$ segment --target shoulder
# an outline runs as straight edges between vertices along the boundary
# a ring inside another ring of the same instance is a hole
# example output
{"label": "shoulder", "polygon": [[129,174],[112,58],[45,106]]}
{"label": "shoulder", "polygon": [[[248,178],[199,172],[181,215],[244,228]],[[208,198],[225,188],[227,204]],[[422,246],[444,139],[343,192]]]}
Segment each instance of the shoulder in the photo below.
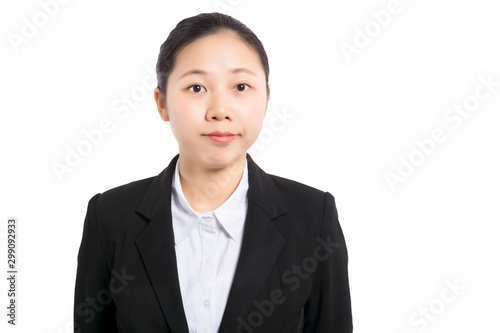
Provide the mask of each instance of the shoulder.
{"label": "shoulder", "polygon": [[272,174],[267,175],[272,179],[274,183],[279,189],[287,191],[297,191],[302,193],[306,195],[324,195],[326,191],[323,191],[303,183],[290,179],[279,176]]}
{"label": "shoulder", "polygon": [[334,197],[330,193],[299,182],[294,180],[289,179],[274,175],[269,175],[276,188],[283,203],[286,208],[287,214],[285,214],[286,222],[280,226],[279,222],[278,225],[283,234],[293,233],[291,234],[302,235],[307,239],[312,239],[323,232],[321,230],[325,224],[337,223],[338,217]]}
{"label": "shoulder", "polygon": [[104,204],[110,204],[117,203],[123,205],[127,205],[136,202],[140,201],[147,190],[155,178],[156,177],[150,177],[144,179],[138,180],[125,184],[109,189],[104,192],[100,195],[99,201]]}
{"label": "shoulder", "polygon": [[139,180],[138,180],[118,186],[97,194],[89,200],[89,211],[93,210],[95,214],[99,219],[108,223],[122,219],[126,216],[131,216],[135,215],[135,211],[153,181],[156,177],[151,177]]}
{"label": "shoulder", "polygon": [[[90,199],[87,210],[86,224],[92,227],[95,231],[103,245],[115,244],[119,240],[123,241],[127,239],[134,239],[148,222],[142,217],[136,211],[143,198],[155,177],[151,177],[144,179],[138,180],[109,189],[101,193],[98,193]],[[111,251],[109,247],[105,246],[107,251]]]}
{"label": "shoulder", "polygon": [[171,161],[167,167],[163,169],[160,173],[154,176],[138,180],[112,188],[98,195],[98,208],[112,210],[116,208],[117,212],[122,211],[126,213],[135,212],[139,205],[145,201],[148,203],[158,203],[162,204],[165,200],[168,200],[167,196],[170,192],[171,179],[174,171],[178,155],[176,155]]}
{"label": "shoulder", "polygon": [[321,217],[325,206],[329,202],[333,202],[333,196],[329,193],[297,181],[269,173],[263,170],[248,156],[249,166],[249,180],[250,184],[249,193],[249,200],[255,202],[270,214],[276,216],[287,211],[295,216],[299,216],[304,219],[309,220]]}
{"label": "shoulder", "polygon": [[311,186],[289,179],[274,175],[268,174],[277,191],[275,195],[280,196],[275,201],[281,200],[285,209],[273,222],[281,234],[287,242],[287,252],[292,258],[294,253],[298,253],[296,249],[303,249],[302,253],[313,253],[315,247],[318,243],[318,239],[327,240],[335,239],[336,241],[341,242],[342,234],[340,227],[334,196],[329,192],[320,190]]}
{"label": "shoulder", "polygon": [[289,201],[297,202],[302,206],[322,206],[323,203],[326,197],[330,197],[333,196],[329,193],[291,179],[285,178],[272,174],[268,174],[268,175],[282,196]]}

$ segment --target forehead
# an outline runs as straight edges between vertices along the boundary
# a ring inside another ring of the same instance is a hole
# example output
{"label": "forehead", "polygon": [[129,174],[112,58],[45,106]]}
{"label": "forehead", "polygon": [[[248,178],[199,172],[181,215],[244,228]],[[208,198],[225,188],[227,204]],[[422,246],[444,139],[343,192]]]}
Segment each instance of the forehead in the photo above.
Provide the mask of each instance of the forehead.
{"label": "forehead", "polygon": [[197,68],[209,71],[212,70],[226,70],[230,68],[241,67],[247,67],[254,71],[263,71],[258,53],[246,43],[235,33],[231,31],[223,30],[223,31],[203,37],[189,44],[177,55],[175,68],[172,74],[187,70],[188,69]]}

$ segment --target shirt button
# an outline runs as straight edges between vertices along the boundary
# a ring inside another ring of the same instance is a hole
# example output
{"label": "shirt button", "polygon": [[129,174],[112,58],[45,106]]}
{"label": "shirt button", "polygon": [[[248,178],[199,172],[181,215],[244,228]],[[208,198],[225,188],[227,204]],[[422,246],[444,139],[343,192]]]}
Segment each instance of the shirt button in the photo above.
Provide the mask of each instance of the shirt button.
{"label": "shirt button", "polygon": [[203,305],[204,308],[208,308],[210,305],[210,301],[208,300],[204,300]]}
{"label": "shirt button", "polygon": [[208,223],[208,224],[214,221],[214,218],[210,216],[204,216],[203,218],[204,222]]}
{"label": "shirt button", "polygon": [[207,257],[205,260],[205,263],[208,265],[212,264],[213,261],[211,257]]}

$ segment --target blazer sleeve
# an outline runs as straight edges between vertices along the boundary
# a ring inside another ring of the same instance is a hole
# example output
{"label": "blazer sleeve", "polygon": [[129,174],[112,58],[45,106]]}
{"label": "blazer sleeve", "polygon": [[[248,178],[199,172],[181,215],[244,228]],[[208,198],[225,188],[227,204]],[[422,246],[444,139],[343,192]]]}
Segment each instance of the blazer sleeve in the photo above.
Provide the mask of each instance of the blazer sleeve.
{"label": "blazer sleeve", "polygon": [[96,194],[89,202],[83,228],[83,235],[78,254],[78,263],[75,287],[74,306],[74,333],[98,333],[102,332],[111,333],[118,332],[115,315],[116,309],[110,289],[110,271],[104,254],[97,224],[96,208],[98,199],[100,194]]}
{"label": "blazer sleeve", "polygon": [[351,333],[353,329],[351,307],[350,291],[348,277],[348,257],[345,239],[338,220],[338,215],[334,198],[330,193],[326,192],[325,197],[321,231],[320,235],[316,241],[321,245],[315,253],[316,260],[318,261],[318,267],[315,275],[310,296],[304,308],[304,314],[305,320],[303,332],[308,333],[328,332],[335,333]]}

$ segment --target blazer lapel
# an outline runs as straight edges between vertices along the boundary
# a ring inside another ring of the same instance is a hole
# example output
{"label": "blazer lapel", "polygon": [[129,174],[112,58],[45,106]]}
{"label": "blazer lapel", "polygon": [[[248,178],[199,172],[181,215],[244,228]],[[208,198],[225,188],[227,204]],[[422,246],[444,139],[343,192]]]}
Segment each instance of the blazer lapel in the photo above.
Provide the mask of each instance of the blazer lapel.
{"label": "blazer lapel", "polygon": [[[271,179],[247,154],[249,187],[247,196],[248,200],[248,209],[246,217],[242,246],[235,274],[220,328],[220,332],[231,331],[237,317],[244,313],[253,303],[274,266],[285,241],[274,225],[273,220],[286,213],[286,209],[274,184]],[[153,180],[142,201],[135,211],[150,220],[146,227],[136,240],[136,244],[149,276],[164,315],[173,333],[183,333],[189,331],[183,307],[179,284],[173,234],[171,210],[171,185],[176,163],[179,155],[177,155],[165,170]]]}
{"label": "blazer lapel", "polygon": [[177,333],[184,333],[189,331],[183,307],[178,277],[171,212],[171,188],[172,178],[178,156],[177,154],[165,170],[153,180],[142,201],[136,210],[140,214],[151,221],[136,239],[136,244],[164,315],[172,332]]}
{"label": "blazer lapel", "polygon": [[286,213],[286,209],[274,184],[269,176],[252,161],[251,157],[247,153],[249,183],[248,196],[248,209],[246,218],[241,252],[220,328],[219,332],[230,332],[234,330],[237,317],[245,313],[255,300],[257,300],[258,294],[272,269],[276,264],[277,258],[285,242],[283,238],[273,223],[274,219]]}

